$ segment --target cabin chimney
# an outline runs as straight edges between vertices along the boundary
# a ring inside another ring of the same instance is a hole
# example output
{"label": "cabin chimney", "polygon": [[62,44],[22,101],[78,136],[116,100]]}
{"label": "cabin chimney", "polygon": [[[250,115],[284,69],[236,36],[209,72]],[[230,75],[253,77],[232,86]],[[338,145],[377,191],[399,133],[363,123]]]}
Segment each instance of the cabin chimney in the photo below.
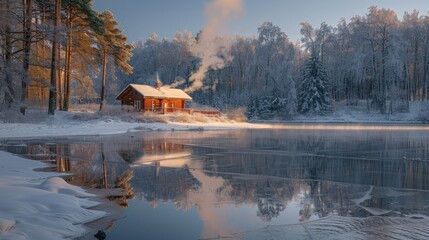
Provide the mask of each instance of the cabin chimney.
{"label": "cabin chimney", "polygon": [[156,89],[160,89],[161,85],[162,87],[162,83],[158,78],[155,83],[155,87]]}

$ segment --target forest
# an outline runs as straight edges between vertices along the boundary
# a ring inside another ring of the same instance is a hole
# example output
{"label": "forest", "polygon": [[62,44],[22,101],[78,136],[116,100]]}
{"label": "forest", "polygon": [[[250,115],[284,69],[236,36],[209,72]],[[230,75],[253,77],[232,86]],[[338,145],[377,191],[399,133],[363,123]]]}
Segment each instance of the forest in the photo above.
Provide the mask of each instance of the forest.
{"label": "forest", "polygon": [[[132,68],[128,63],[132,55],[133,46],[127,42],[127,38],[118,27],[118,23],[111,12],[107,11],[99,13],[94,10],[90,0],[26,0],[22,1],[12,0],[5,0],[0,3],[0,52],[1,56],[0,65],[0,111],[17,109],[24,115],[27,108],[37,107],[46,108],[49,114],[53,115],[56,110],[68,111],[74,101],[82,103],[82,98],[98,99],[101,111],[105,107],[106,78],[108,69],[107,62],[111,63],[115,66],[115,70],[120,70],[126,73],[132,73]],[[95,92],[91,76],[97,76],[100,81],[100,92]]]}
{"label": "forest", "polygon": [[428,100],[429,56],[429,16],[422,15],[417,11],[404,14],[401,20],[394,11],[371,6],[365,16],[355,16],[349,20],[341,19],[335,27],[322,22],[318,27],[305,22],[301,23],[301,41],[294,42],[276,25],[267,21],[257,27],[257,36],[217,36],[206,44],[217,62],[208,66],[205,73],[201,78],[201,84],[195,87],[194,74],[205,65],[201,46],[203,30],[194,35],[189,31],[177,32],[171,39],[159,38],[155,32],[147,39],[130,44],[110,11],[99,13],[93,9],[91,0],[3,0],[0,5],[0,111],[21,111],[24,115],[27,108],[46,109],[50,115],[57,110],[69,111],[71,106],[83,103],[97,103],[101,112],[107,105],[119,104],[114,100],[118,93],[130,83],[153,84],[158,77],[164,84],[184,89],[193,97],[193,107],[210,107],[222,110],[238,108],[244,108],[250,119],[288,118],[297,114],[310,115],[326,115],[335,111],[334,102],[340,102],[347,106],[364,105],[367,110],[386,115],[410,111],[410,102]]}

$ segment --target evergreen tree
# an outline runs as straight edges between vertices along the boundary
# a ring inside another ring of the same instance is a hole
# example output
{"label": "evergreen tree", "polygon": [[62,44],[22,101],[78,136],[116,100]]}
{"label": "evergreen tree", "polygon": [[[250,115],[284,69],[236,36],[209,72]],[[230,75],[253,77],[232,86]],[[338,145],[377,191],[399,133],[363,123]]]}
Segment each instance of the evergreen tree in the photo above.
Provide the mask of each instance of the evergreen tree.
{"label": "evergreen tree", "polygon": [[325,114],[331,110],[327,76],[327,73],[323,65],[323,64],[314,53],[310,58],[306,60],[303,66],[301,83],[298,98],[298,111],[302,113],[311,114]]}
{"label": "evergreen tree", "polygon": [[118,66],[121,71],[127,74],[132,73],[133,68],[127,63],[131,59],[132,55],[133,46],[127,43],[127,36],[121,33],[123,32],[117,28],[118,22],[115,21],[112,13],[108,11],[105,11],[99,15],[104,24],[104,32],[98,36],[99,44],[100,54],[103,60],[102,75],[101,94],[100,107],[100,111],[104,110],[105,102],[106,71],[107,63],[107,57],[111,56],[116,66]]}
{"label": "evergreen tree", "polygon": [[258,96],[251,96],[249,100],[249,103],[247,109],[247,115],[249,119],[258,119],[259,117],[259,106],[260,108],[259,100]]}
{"label": "evergreen tree", "polygon": [[[73,70],[80,73],[85,72],[81,69],[88,66],[83,66],[78,69],[73,69],[77,65],[75,62],[80,60],[73,60],[73,55],[77,55],[78,59],[84,58],[91,59],[95,54],[92,46],[94,42],[92,38],[93,34],[103,34],[104,28],[104,23],[99,17],[98,13],[92,9],[92,0],[61,0],[66,13],[66,21],[67,31],[65,53],[65,74],[64,85],[63,110],[68,111],[71,104],[71,86],[72,78],[71,74]],[[81,47],[85,50],[79,49]]]}

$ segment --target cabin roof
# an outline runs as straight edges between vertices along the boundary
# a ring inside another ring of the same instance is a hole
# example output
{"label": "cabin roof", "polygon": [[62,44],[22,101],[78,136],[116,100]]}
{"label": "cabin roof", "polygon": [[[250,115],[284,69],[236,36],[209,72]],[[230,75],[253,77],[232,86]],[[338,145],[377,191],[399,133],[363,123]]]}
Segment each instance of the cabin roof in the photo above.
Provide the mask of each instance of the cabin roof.
{"label": "cabin roof", "polygon": [[192,100],[192,98],[186,93],[183,90],[179,89],[164,87],[160,87],[159,89],[152,87],[148,85],[133,84],[129,84],[116,98],[118,101],[122,95],[125,94],[126,90],[131,87],[132,88],[138,92],[146,98],[151,98],[170,99],[177,99]]}

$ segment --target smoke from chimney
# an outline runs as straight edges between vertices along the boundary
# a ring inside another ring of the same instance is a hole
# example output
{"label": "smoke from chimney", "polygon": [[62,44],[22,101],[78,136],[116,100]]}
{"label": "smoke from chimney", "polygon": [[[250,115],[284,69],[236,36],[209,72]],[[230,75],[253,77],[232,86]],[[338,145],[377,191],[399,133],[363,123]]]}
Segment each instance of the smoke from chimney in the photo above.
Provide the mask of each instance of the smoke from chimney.
{"label": "smoke from chimney", "polygon": [[162,87],[162,82],[160,80],[158,72],[156,72],[156,79],[154,87],[157,89],[160,89],[161,85]]}
{"label": "smoke from chimney", "polygon": [[225,53],[229,52],[230,42],[227,38],[220,38],[219,35],[226,30],[228,23],[235,19],[243,13],[243,7],[242,0],[215,0],[207,5],[205,9],[206,23],[199,37],[198,41],[191,49],[193,54],[201,58],[201,63],[199,69],[190,76],[190,81],[192,81],[192,85],[184,90],[187,92],[193,92],[203,87],[203,80],[206,74],[209,69],[222,69],[228,61],[231,61],[232,57],[230,56],[223,56],[223,58],[218,57],[219,49],[226,49]]}

